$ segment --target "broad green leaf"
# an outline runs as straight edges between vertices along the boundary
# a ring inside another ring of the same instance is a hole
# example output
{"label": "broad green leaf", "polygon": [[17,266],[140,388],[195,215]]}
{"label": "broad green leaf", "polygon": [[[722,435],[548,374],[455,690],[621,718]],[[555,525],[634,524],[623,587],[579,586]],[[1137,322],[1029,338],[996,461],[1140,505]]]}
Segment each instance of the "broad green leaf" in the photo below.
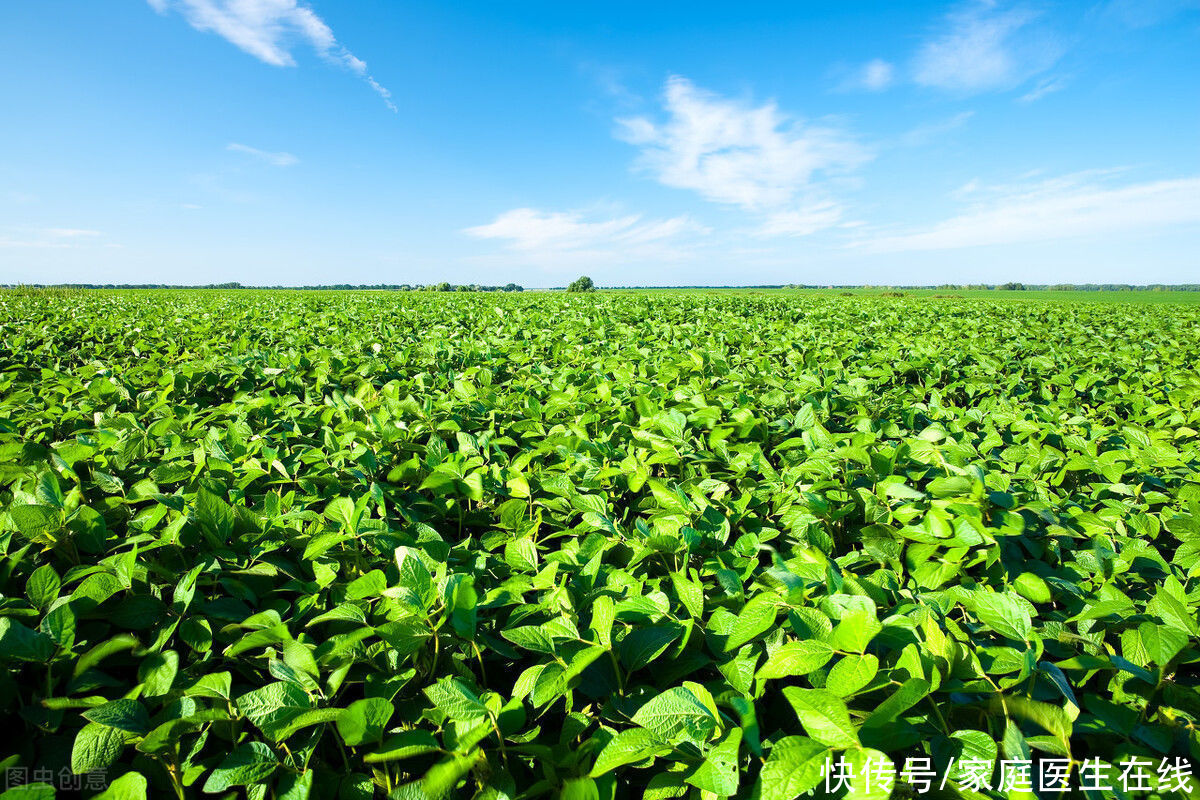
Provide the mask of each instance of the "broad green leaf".
{"label": "broad green leaf", "polygon": [[31,574],[26,584],[26,595],[34,606],[39,609],[45,609],[58,597],[61,587],[61,581],[53,567],[47,564],[39,567]]}
{"label": "broad green leaf", "polygon": [[369,764],[386,762],[405,759],[440,751],[440,747],[432,734],[422,730],[410,730],[391,735],[380,745],[378,750],[365,756],[364,761]]}
{"label": "broad green leaf", "polygon": [[347,708],[341,711],[336,722],[338,732],[347,746],[354,746],[376,743],[381,739],[385,729],[395,710],[391,702],[382,698],[366,698],[354,702]]}
{"label": "broad green leaf", "polygon": [[737,791],[739,783],[739,750],[742,737],[741,728],[731,728],[723,739],[711,748],[701,765],[685,779],[688,783],[704,791],[723,797],[731,796]]}
{"label": "broad green leaf", "polygon": [[824,666],[833,656],[833,650],[828,644],[814,640],[802,640],[784,644],[774,650],[757,672],[758,679],[773,679],[806,675]]}
{"label": "broad green leaf", "polygon": [[118,729],[89,721],[75,736],[71,754],[71,770],[77,774],[107,770],[116,762],[124,748],[124,736]]}
{"label": "broad green leaf", "polygon": [[237,710],[272,740],[281,741],[293,720],[313,708],[309,694],[295,684],[281,681],[269,684],[241,695],[235,699]]}
{"label": "broad green leaf", "polygon": [[853,653],[862,653],[873,638],[878,634],[882,627],[875,614],[867,608],[858,606],[845,613],[826,640],[829,645],[836,650]]}
{"label": "broad green leaf", "polygon": [[669,746],[654,731],[644,728],[634,728],[617,732],[598,754],[589,774],[594,777],[606,774],[624,765],[638,762],[659,754],[669,751]]}
{"label": "broad green leaf", "polygon": [[845,795],[846,800],[886,800],[891,794],[898,776],[894,764],[886,754],[877,750],[867,748],[847,750],[842,757],[849,766],[852,777]]}
{"label": "broad green leaf", "polygon": [[139,667],[138,677],[143,687],[143,696],[150,697],[160,696],[169,692],[173,685],[179,670],[179,656],[175,651],[167,650],[159,653],[152,654],[145,659]]}
{"label": "broad green leaf", "polygon": [[150,717],[144,706],[136,700],[126,698],[112,701],[100,706],[83,712],[83,717],[90,721],[135,734],[144,734],[150,730]]}
{"label": "broad green leaf", "polygon": [[982,623],[992,630],[1008,638],[1020,641],[1029,641],[1032,631],[1032,622],[1028,611],[1020,602],[1007,595],[978,591],[972,594],[971,610]]}
{"label": "broad green leaf", "polygon": [[48,661],[54,655],[55,645],[50,637],[40,632],[33,631],[8,617],[0,617],[0,657],[19,661],[42,662]]}
{"label": "broad green leaf", "polygon": [[819,786],[823,779],[823,769],[831,753],[830,749],[820,743],[801,736],[788,736],[774,743],[760,772],[757,787],[757,797],[761,800],[793,800]]}
{"label": "broad green leaf", "polygon": [[636,628],[629,632],[622,640],[619,646],[620,660],[630,672],[645,667],[663,654],[670,645],[682,635],[683,631],[678,625],[658,625]]}
{"label": "broad green leaf", "polygon": [[827,691],[789,686],[783,689],[784,696],[791,705],[806,733],[814,740],[830,747],[852,747],[858,745],[858,736],[850,720],[848,709],[842,699]]}
{"label": "broad green leaf", "polygon": [[864,655],[848,655],[839,660],[831,669],[826,679],[826,689],[834,694],[844,698],[853,695],[871,683],[878,671],[879,663],[877,657],[871,654]]}
{"label": "broad green leaf", "polygon": [[233,749],[209,775],[203,786],[204,793],[219,793],[238,786],[252,786],[263,782],[272,775],[280,765],[269,746],[261,742],[254,741],[243,744]]}
{"label": "broad green leaf", "polygon": [[103,792],[94,796],[95,800],[146,800],[148,789],[148,780],[138,772],[128,772],[113,780]]}
{"label": "broad green leaf", "polygon": [[633,723],[647,730],[663,741],[672,742],[680,738],[695,742],[706,740],[716,728],[717,722],[709,709],[688,689],[681,687],[673,687],[651,699],[639,708],[632,718]]}

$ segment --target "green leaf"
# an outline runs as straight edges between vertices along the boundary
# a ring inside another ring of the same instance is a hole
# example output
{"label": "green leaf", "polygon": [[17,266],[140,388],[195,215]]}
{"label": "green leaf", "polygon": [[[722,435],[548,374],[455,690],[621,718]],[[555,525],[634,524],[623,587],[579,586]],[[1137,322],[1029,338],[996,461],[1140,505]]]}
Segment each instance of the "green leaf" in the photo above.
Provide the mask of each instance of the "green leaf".
{"label": "green leaf", "polygon": [[53,800],[56,796],[56,790],[52,785],[41,782],[37,782],[12,787],[0,794],[0,800]]}
{"label": "green leaf", "polygon": [[436,739],[430,733],[420,730],[410,730],[389,736],[380,746],[379,750],[364,757],[364,761],[369,764],[386,762],[404,759],[441,751]]}
{"label": "green leaf", "polygon": [[704,593],[701,585],[689,579],[679,572],[671,572],[670,577],[676,594],[692,618],[698,620],[702,619],[704,608]]}
{"label": "green leaf", "polygon": [[723,797],[731,796],[737,791],[739,783],[739,750],[742,737],[741,728],[732,728],[721,741],[710,750],[701,765],[686,778],[687,783],[707,792]]}
{"label": "green leaf", "polygon": [[309,695],[301,688],[295,684],[281,681],[269,684],[241,695],[235,701],[238,711],[255,725],[266,736],[274,741],[281,741],[289,732],[288,728],[291,722],[302,714],[313,709]]}
{"label": "green leaf", "polygon": [[672,643],[682,635],[683,629],[676,625],[654,625],[636,628],[628,633],[622,640],[619,646],[620,661],[631,671],[645,667],[661,656]]}
{"label": "green leaf", "polygon": [[183,693],[188,696],[209,698],[227,701],[231,699],[232,683],[232,675],[228,672],[207,674],[197,679],[195,683]]}
{"label": "green leaf", "polygon": [[830,670],[826,680],[826,689],[834,694],[844,698],[853,695],[871,683],[878,671],[879,662],[876,656],[869,654],[864,655],[849,655],[843,658]]}
{"label": "green leaf", "polygon": [[[276,783],[275,800],[308,800],[312,792],[316,774],[314,770],[308,770],[299,774],[291,773],[284,774]],[[346,782],[343,781],[339,797],[346,798],[348,794],[346,790]]]}
{"label": "green leaf", "polygon": [[589,775],[599,777],[627,764],[641,762],[656,755],[668,753],[671,748],[655,732],[644,728],[635,728],[621,731],[611,738],[597,756]]}
{"label": "green leaf", "polygon": [[772,747],[759,775],[756,794],[759,800],[792,800],[814,789],[822,783],[825,764],[831,750],[822,744],[802,736],[789,736],[778,740]]}
{"label": "green leaf", "polygon": [[662,741],[673,742],[681,738],[694,742],[705,741],[716,728],[717,722],[708,707],[704,704],[688,689],[681,687],[672,687],[641,706],[632,718],[633,723],[647,729]]}
{"label": "green leaf", "polygon": [[47,564],[39,567],[31,574],[26,584],[26,595],[36,608],[44,610],[58,597],[61,587],[61,581],[54,568]]}
{"label": "green leaf", "polygon": [[346,588],[345,600],[353,602],[359,600],[374,598],[382,594],[387,588],[387,582],[385,574],[380,570],[373,570],[349,583]]}
{"label": "green leaf", "polygon": [[395,558],[399,573],[397,586],[409,590],[415,597],[424,602],[432,595],[432,578],[427,567],[412,548],[400,547],[395,550]]}
{"label": "green leaf", "polygon": [[863,723],[863,729],[873,729],[886,737],[888,728],[899,716],[928,695],[930,688],[929,682],[920,678],[910,678],[897,687],[883,702],[879,703]]}
{"label": "green leaf", "polygon": [[83,712],[83,717],[89,721],[114,728],[134,734],[143,735],[150,730],[150,717],[144,706],[134,699],[119,699]]}
{"label": "green leaf", "polygon": [[219,793],[238,786],[251,786],[265,782],[279,767],[279,763],[268,745],[262,742],[255,741],[240,745],[227,755],[208,777],[203,787],[204,793]]}
{"label": "green leaf", "polygon": [[395,710],[391,702],[382,698],[372,697],[356,701],[339,713],[336,724],[338,732],[347,746],[354,746],[377,743],[381,739],[385,729]]}
{"label": "green leaf", "polygon": [[1066,750],[1070,751],[1070,739],[1073,727],[1072,720],[1062,708],[1051,704],[1018,696],[1005,696],[1002,701],[999,697],[994,699],[992,705],[994,709],[1006,708],[1010,714],[1018,718],[1032,722],[1056,737]]}
{"label": "green leaf", "polygon": [[883,628],[872,609],[861,606],[855,606],[844,614],[826,641],[833,649],[846,652],[863,653],[870,642]]}
{"label": "green leaf", "polygon": [[39,626],[39,631],[44,634],[60,648],[64,650],[69,650],[74,646],[76,635],[76,616],[69,603],[62,603],[47,613]]}
{"label": "green leaf", "polygon": [[15,505],[8,508],[9,516],[19,532],[26,537],[35,541],[58,531],[62,526],[62,514],[58,509],[49,506],[33,504],[34,505]]}
{"label": "green leaf", "polygon": [[0,658],[34,662],[47,662],[54,656],[55,645],[52,639],[42,633],[33,631],[21,624],[7,617],[0,617]]}
{"label": "green leaf", "polygon": [[842,699],[827,691],[794,687],[784,687],[783,693],[800,720],[801,724],[812,739],[831,747],[856,747],[859,742],[857,734],[850,720],[848,709]]}
{"label": "green leaf", "polygon": [[1157,625],[1144,621],[1137,630],[1141,642],[1147,654],[1153,663],[1162,667],[1166,666],[1187,646],[1189,639],[1188,635],[1178,628]]}
{"label": "green leaf", "polygon": [[1023,572],[1013,582],[1013,586],[1016,591],[1031,602],[1040,604],[1049,603],[1052,597],[1049,587],[1042,578],[1031,572]]}
{"label": "green leaf", "polygon": [[75,736],[71,754],[71,770],[77,774],[106,770],[118,760],[124,747],[124,735],[115,728],[89,721]]}
{"label": "green leaf", "polygon": [[771,629],[775,622],[779,610],[777,597],[768,595],[755,595],[740,611],[727,639],[725,647],[726,652],[732,652]]}
{"label": "green leaf", "polygon": [[138,772],[127,772],[111,782],[103,792],[94,796],[92,800],[147,800],[148,780]]}
{"label": "green leaf", "polygon": [[460,781],[485,757],[483,751],[476,751],[469,755],[455,753],[431,767],[419,781],[415,782],[415,788],[419,786],[420,794],[402,794],[403,797],[418,797],[433,800],[452,797]]}
{"label": "green leaf", "polygon": [[154,653],[147,657],[139,667],[138,674],[139,681],[143,686],[143,697],[153,697],[167,694],[172,688],[179,669],[179,658],[178,653],[172,650],[167,650],[160,653]]}
{"label": "green leaf", "polygon": [[833,656],[833,649],[826,643],[814,640],[802,640],[784,644],[774,650],[756,674],[759,679],[775,679],[809,674],[824,666]]}
{"label": "green leaf", "polygon": [[234,523],[234,513],[232,508],[221,498],[205,489],[201,489],[196,493],[195,506],[196,518],[202,529],[217,541],[224,542],[228,540],[232,534]]}
{"label": "green leaf", "polygon": [[1008,638],[1020,641],[1029,641],[1032,631],[1032,624],[1029,612],[1022,604],[1011,596],[982,591],[977,591],[972,594],[972,604],[970,609],[979,620],[990,629]]}
{"label": "green leaf", "polygon": [[424,692],[437,709],[456,722],[473,723],[488,717],[489,713],[487,708],[477,695],[456,679],[444,678],[433,685],[426,688]]}
{"label": "green leaf", "polygon": [[561,800],[600,800],[600,794],[595,782],[589,777],[576,777],[564,779],[562,791],[559,796]]}
{"label": "green leaf", "polygon": [[893,761],[884,753],[871,748],[849,750],[843,756],[852,775],[844,800],[886,800],[891,794],[897,776]]}
{"label": "green leaf", "polygon": [[326,506],[323,513],[326,518],[336,523],[343,531],[354,532],[355,503],[348,497],[339,497],[330,501]]}

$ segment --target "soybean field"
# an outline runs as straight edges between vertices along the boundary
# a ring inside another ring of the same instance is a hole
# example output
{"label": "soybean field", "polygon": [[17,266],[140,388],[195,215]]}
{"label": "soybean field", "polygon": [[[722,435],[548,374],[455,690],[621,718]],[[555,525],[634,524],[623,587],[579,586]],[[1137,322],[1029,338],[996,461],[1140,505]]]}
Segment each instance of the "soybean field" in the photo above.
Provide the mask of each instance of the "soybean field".
{"label": "soybean field", "polygon": [[[241,291],[0,292],[0,776],[11,784],[4,797],[488,798],[849,798],[1194,797],[1200,786],[1185,770],[1200,762],[1200,304],[777,292],[478,293]],[[1005,783],[1005,764],[1026,764],[1034,785]],[[1036,785],[1052,765],[1067,793]]]}

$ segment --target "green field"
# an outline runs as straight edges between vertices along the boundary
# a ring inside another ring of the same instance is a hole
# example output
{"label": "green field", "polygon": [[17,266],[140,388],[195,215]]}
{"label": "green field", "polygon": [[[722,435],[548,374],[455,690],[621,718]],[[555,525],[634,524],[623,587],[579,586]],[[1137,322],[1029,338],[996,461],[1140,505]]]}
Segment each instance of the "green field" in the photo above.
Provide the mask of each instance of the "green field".
{"label": "green field", "polygon": [[[111,797],[395,798],[786,798],[1035,797],[1020,787],[1003,788],[1001,761],[1068,765],[1073,795],[1090,769],[1118,788],[1088,797],[1183,797],[1160,767],[1200,761],[1200,578],[1200,293],[872,292],[737,291],[470,294],[252,291],[0,292],[0,708],[7,724],[0,769],[86,774]],[[926,792],[911,767],[925,757],[938,776]],[[1120,788],[1143,771],[1148,791]],[[847,778],[830,785],[826,763]]]}

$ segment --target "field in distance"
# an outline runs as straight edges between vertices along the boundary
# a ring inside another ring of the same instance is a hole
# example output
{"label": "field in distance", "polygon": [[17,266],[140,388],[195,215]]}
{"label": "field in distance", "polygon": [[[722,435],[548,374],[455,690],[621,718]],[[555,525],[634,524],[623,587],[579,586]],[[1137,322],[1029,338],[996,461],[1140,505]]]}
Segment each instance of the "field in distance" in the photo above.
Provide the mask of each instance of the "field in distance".
{"label": "field in distance", "polygon": [[[837,289],[564,293],[157,291],[1,292],[0,305],[0,711],[10,728],[0,770],[96,776],[119,797],[222,795],[244,790],[252,797],[735,797],[781,800],[805,793],[870,800],[922,792],[910,766],[926,758],[936,774],[931,797],[1006,797],[1000,762],[1067,765],[1072,789],[1086,764],[1116,785],[1143,770],[1149,797],[1187,796],[1158,768],[1199,760],[1200,318],[1199,292],[1000,292]],[[846,770],[832,787],[821,772],[827,763]]]}

